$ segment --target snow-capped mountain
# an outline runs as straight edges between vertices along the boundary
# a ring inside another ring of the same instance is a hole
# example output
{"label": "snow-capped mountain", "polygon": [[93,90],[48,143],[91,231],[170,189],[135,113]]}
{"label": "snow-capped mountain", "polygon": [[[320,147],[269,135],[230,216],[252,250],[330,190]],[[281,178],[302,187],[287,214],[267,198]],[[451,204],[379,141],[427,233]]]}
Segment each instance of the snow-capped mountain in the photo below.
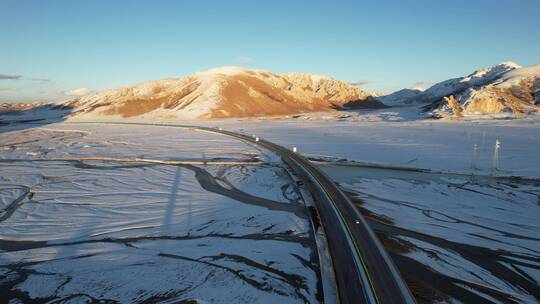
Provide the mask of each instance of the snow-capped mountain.
{"label": "snow-capped mountain", "polygon": [[379,98],[382,101],[386,104],[405,104],[416,103],[420,104],[425,103],[435,103],[440,101],[443,97],[458,94],[472,87],[477,87],[485,85],[495,80],[505,73],[520,67],[520,66],[512,62],[504,62],[494,66],[480,69],[467,76],[450,79],[437,83],[425,90],[409,89],[404,89]]}
{"label": "snow-capped mountain", "polygon": [[[488,69],[482,69],[463,79],[463,82],[451,82],[457,90],[448,90],[444,84],[451,81],[440,83],[428,89],[435,97],[425,109],[434,115],[439,116],[471,114],[485,114],[508,113],[523,114],[537,112],[540,104],[540,65],[528,67],[520,67],[515,64],[505,63]],[[471,84],[463,87],[462,83]],[[454,100],[449,102],[450,95]]]}
{"label": "snow-capped mountain", "polygon": [[423,92],[419,97],[422,101],[429,102],[435,101],[446,96],[458,94],[469,88],[482,86],[490,83],[498,78],[503,74],[507,72],[520,67],[520,66],[512,62],[504,62],[493,67],[483,68],[478,70],[467,76],[458,78],[451,79],[435,84]]}
{"label": "snow-capped mountain", "polygon": [[433,116],[441,116],[473,114],[514,113],[518,114],[536,112],[540,103],[540,65],[528,67],[522,67],[512,62],[504,62],[492,67],[480,69],[467,76],[451,79],[437,83],[424,91],[409,89],[405,89],[377,98],[388,105],[425,104],[423,111]]}
{"label": "snow-capped mountain", "polygon": [[394,92],[390,94],[378,97],[378,99],[384,103],[385,105],[389,105],[390,106],[410,103],[415,100],[415,98],[419,96],[423,91],[419,89],[401,89],[401,90]]}
{"label": "snow-capped mountain", "polygon": [[385,106],[373,98],[371,94],[349,84],[330,77],[304,73],[275,74],[267,71],[234,67],[222,67],[184,77],[145,82],[126,87],[91,94],[67,101],[63,104],[73,108],[72,116],[83,117],[109,116],[158,118],[167,119],[185,119],[239,117],[281,115],[355,107],[377,108]]}

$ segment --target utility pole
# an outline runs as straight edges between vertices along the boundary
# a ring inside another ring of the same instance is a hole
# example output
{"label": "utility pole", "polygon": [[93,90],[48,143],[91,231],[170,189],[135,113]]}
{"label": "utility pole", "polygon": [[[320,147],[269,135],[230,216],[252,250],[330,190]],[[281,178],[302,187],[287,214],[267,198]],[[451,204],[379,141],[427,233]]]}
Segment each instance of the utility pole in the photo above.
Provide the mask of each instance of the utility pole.
{"label": "utility pole", "polygon": [[473,147],[472,155],[471,166],[472,169],[476,169],[477,150],[478,148],[477,144],[474,144]]}
{"label": "utility pole", "polygon": [[495,143],[494,150],[493,160],[493,164],[492,166],[495,171],[499,170],[499,153],[501,146],[499,139],[497,139]]}

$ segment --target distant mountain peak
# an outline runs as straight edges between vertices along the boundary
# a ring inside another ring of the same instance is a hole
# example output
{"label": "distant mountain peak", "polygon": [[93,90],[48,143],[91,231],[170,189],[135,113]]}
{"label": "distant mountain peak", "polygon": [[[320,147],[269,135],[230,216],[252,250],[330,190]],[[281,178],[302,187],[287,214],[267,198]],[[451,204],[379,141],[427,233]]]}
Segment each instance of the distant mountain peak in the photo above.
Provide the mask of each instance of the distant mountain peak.
{"label": "distant mountain peak", "polygon": [[502,62],[495,66],[505,66],[513,68],[521,68],[522,66],[512,61],[506,61]]}
{"label": "distant mountain peak", "polygon": [[471,83],[474,85],[479,82],[483,82],[490,81],[494,79],[504,73],[517,68],[521,68],[521,66],[511,61],[506,61],[508,62],[503,62],[498,64],[494,66],[482,68],[475,71],[471,74],[461,79],[460,82],[465,82],[472,81],[476,83]]}

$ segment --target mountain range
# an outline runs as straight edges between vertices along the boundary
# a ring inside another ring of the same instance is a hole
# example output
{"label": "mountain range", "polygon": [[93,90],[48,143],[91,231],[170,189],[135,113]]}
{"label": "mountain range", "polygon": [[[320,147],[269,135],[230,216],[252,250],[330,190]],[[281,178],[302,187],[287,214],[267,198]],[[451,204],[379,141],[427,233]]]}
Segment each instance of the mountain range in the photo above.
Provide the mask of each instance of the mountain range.
{"label": "mountain range", "polygon": [[[540,65],[522,67],[512,62],[504,62],[494,66],[480,69],[468,75],[439,82],[425,90],[405,89],[383,96],[370,93],[354,85],[327,76],[305,73],[294,73],[278,74],[267,71],[237,67],[221,67],[183,77],[149,81],[111,90],[91,93],[50,107],[54,109],[69,109],[71,118],[94,119],[136,118],[158,120],[208,119],[238,117],[282,116],[303,113],[358,109],[376,109],[400,106],[417,106],[420,115],[426,117],[458,117],[466,115],[509,113],[520,115],[537,113],[540,108]],[[0,105],[0,113],[11,113],[37,107],[33,104],[6,104]],[[47,106],[36,105],[43,109]]]}

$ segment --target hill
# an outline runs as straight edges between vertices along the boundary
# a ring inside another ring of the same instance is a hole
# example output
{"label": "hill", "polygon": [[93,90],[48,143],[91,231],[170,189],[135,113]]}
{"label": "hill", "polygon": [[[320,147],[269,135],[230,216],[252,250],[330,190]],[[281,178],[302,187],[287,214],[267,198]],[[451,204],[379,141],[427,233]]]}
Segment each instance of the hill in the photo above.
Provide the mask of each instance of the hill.
{"label": "hill", "polygon": [[330,77],[304,73],[275,74],[267,71],[234,67],[222,67],[180,78],[173,78],[141,83],[125,87],[91,94],[67,101],[64,105],[73,108],[72,116],[94,118],[98,116],[139,117],[162,119],[200,119],[283,115],[321,111],[329,111],[350,108],[380,108],[385,106],[369,93],[347,83]]}

